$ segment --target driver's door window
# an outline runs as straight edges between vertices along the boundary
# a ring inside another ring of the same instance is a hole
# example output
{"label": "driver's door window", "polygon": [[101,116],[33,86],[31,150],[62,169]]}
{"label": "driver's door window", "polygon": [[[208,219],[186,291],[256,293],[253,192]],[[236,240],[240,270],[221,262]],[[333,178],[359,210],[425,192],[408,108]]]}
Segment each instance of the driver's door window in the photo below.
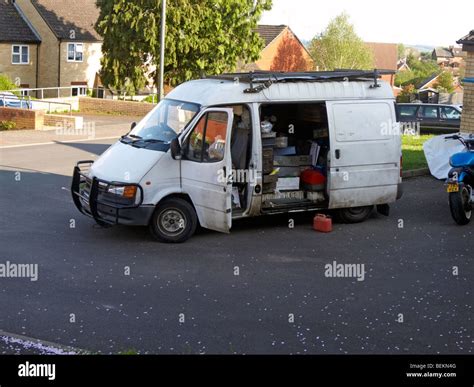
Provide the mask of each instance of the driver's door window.
{"label": "driver's door window", "polygon": [[444,120],[445,119],[459,120],[461,115],[457,110],[451,107],[442,107],[441,112],[441,116]]}
{"label": "driver's door window", "polygon": [[222,161],[224,158],[227,130],[228,114],[225,112],[213,112],[211,111],[202,116],[188,138],[188,142],[186,154],[186,158],[193,161],[210,163],[215,162]]}

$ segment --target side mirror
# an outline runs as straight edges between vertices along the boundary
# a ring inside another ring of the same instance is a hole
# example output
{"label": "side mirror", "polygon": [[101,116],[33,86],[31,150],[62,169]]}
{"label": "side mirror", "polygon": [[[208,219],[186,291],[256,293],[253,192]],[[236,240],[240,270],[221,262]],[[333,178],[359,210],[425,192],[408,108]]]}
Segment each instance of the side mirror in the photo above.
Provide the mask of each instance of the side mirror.
{"label": "side mirror", "polygon": [[177,137],[176,137],[171,141],[170,146],[171,155],[174,160],[179,160],[182,158],[181,149],[181,145],[180,147],[179,141]]}
{"label": "side mirror", "polygon": [[137,123],[136,122],[132,122],[130,130],[133,130],[137,125]]}

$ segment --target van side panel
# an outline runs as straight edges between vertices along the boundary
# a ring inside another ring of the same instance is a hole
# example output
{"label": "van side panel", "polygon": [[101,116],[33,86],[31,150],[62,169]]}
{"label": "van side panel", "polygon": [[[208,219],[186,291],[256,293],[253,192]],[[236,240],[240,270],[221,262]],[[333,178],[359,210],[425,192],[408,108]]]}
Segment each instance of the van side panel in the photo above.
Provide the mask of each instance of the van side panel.
{"label": "van side panel", "polygon": [[372,101],[349,101],[327,102],[328,119],[330,136],[330,147],[328,181],[329,208],[343,208],[390,203],[396,201],[400,169],[401,141],[395,114],[393,100]]}

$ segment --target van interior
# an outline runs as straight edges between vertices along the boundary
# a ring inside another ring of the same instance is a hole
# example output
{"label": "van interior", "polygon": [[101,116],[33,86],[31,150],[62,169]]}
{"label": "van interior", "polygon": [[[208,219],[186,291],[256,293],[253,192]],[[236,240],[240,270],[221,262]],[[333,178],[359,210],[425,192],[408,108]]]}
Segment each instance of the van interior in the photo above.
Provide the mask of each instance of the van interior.
{"label": "van interior", "polygon": [[328,121],[325,103],[276,103],[262,105],[260,111],[263,163],[263,182],[262,211],[267,212],[314,208],[324,208],[328,206],[327,185],[328,156],[330,147],[329,140]]}
{"label": "van interior", "polygon": [[[260,105],[260,132],[262,140],[263,169],[262,210],[267,213],[298,209],[323,208],[328,207],[327,184],[327,172],[329,145],[328,121],[325,103],[275,103]],[[248,202],[248,181],[254,168],[250,167],[252,143],[252,121],[250,111],[246,105],[232,105],[234,116],[231,143],[232,167],[234,172],[232,198],[232,210],[235,216],[246,210]]]}

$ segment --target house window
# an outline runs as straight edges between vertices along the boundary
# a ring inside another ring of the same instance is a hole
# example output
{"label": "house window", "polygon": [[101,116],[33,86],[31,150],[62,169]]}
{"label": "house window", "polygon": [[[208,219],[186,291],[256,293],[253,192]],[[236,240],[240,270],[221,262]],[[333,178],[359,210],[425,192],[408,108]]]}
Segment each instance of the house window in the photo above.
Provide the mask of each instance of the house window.
{"label": "house window", "polygon": [[20,84],[20,88],[24,90],[20,90],[20,95],[23,97],[28,97],[29,95],[29,90],[25,90],[25,89],[29,89],[29,84]]}
{"label": "house window", "polygon": [[67,60],[69,62],[83,62],[83,43],[68,43]]}
{"label": "house window", "polygon": [[12,48],[12,64],[29,64],[29,46],[25,45],[13,45]]}
{"label": "house window", "polygon": [[87,94],[87,87],[83,86],[73,86],[72,89],[72,96],[86,96]]}

